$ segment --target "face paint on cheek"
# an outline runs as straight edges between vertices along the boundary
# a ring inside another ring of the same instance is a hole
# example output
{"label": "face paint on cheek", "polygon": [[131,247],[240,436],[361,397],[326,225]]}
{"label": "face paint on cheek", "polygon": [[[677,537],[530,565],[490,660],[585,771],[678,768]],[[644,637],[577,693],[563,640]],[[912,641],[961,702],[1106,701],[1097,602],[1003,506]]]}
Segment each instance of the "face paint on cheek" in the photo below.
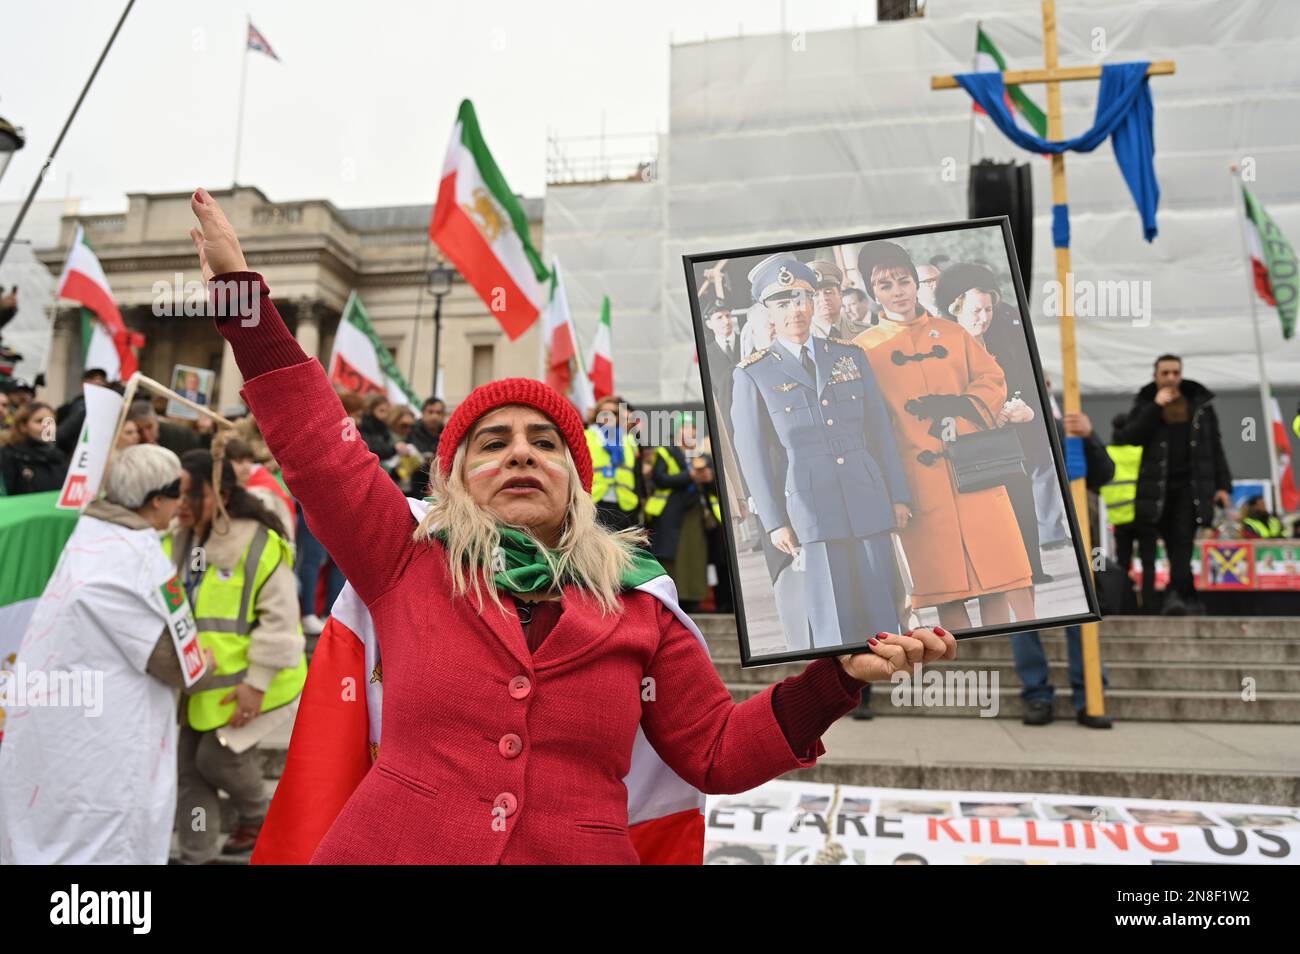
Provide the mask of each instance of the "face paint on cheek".
{"label": "face paint on cheek", "polygon": [[547,457],[541,459],[543,466],[555,476],[559,478],[567,479],[568,472],[566,467],[562,461],[557,460]]}
{"label": "face paint on cheek", "polygon": [[472,481],[497,475],[500,471],[501,467],[500,462],[495,460],[486,460],[467,469],[467,480]]}

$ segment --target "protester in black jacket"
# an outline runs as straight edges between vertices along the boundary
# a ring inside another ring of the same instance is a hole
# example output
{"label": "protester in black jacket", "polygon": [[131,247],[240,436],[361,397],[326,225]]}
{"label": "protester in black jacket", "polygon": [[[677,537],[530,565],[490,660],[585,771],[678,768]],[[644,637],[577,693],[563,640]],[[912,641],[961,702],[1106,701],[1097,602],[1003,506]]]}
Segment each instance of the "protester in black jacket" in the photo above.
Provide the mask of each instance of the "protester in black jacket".
{"label": "protester in black jacket", "polygon": [[1151,613],[1155,605],[1155,573],[1146,571],[1154,562],[1156,535],[1164,539],[1170,564],[1170,584],[1164,610],[1169,615],[1182,615],[1196,599],[1190,561],[1197,526],[1211,526],[1216,502],[1224,508],[1230,507],[1232,479],[1212,401],[1213,392],[1196,382],[1182,378],[1182,360],[1175,355],[1163,355],[1156,360],[1154,380],[1139,391],[1123,427],[1115,429],[1115,442],[1144,447],[1136,486],[1135,519],[1143,568],[1143,607]]}
{"label": "protester in black jacket", "polygon": [[396,443],[387,423],[387,417],[391,410],[391,404],[383,394],[371,394],[366,399],[366,410],[359,421],[359,431],[368,448],[383,462],[397,455]]}
{"label": "protester in black jacket", "polygon": [[54,411],[48,404],[32,402],[23,407],[14,418],[13,426],[6,436],[8,441],[0,450],[0,477],[8,496],[61,489],[68,467],[68,457],[53,443],[54,429]]}

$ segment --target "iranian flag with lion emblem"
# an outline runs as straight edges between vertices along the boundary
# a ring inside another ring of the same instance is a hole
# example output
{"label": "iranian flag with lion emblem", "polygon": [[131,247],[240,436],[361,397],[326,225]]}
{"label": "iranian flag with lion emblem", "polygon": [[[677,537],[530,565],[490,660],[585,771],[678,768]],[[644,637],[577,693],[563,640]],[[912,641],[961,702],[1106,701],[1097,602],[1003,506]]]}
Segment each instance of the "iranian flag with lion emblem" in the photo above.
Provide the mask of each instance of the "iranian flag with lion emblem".
{"label": "iranian flag with lion emblem", "polygon": [[531,241],[527,218],[520,200],[514,195],[486,146],[471,101],[462,101],[445,160],[429,234],[501,324],[510,340],[516,340],[534,323],[549,300],[549,272]]}

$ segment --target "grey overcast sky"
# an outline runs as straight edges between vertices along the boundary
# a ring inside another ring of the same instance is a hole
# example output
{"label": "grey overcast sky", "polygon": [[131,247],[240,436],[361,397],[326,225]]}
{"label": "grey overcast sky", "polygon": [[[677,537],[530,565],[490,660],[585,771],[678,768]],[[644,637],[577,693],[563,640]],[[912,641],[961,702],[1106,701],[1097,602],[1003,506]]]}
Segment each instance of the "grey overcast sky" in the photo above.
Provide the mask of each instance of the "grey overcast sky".
{"label": "grey overcast sky", "polygon": [[[496,0],[449,2],[325,0],[137,0],[37,198],[81,197],[83,212],[122,210],[128,193],[228,188],[233,172],[236,115],[246,15],[274,48],[281,62],[250,52],[240,182],[257,185],[274,201],[320,197],[345,207],[431,202],[459,100],[473,99],[490,147],[514,189],[532,197],[544,192],[546,136],[597,136],[603,119],[607,134],[667,131],[670,42],[691,42],[713,36],[838,28],[875,21],[875,0],[657,0],[652,3]],[[0,5],[0,116],[25,129],[29,140],[0,181],[0,203],[24,196],[122,9],[122,0],[1,0]]]}

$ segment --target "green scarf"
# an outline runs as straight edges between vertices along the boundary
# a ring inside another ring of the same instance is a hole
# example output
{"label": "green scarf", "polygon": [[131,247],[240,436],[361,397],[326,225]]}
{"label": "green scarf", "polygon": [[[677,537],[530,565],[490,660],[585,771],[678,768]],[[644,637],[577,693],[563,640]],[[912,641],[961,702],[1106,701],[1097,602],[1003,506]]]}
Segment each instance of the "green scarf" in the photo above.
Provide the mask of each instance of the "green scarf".
{"label": "green scarf", "polygon": [[[506,569],[494,573],[493,580],[497,587],[518,594],[544,592],[562,587],[568,580],[554,581],[550,566],[541,554],[537,543],[522,531],[506,526],[498,526],[501,549],[505,557]],[[624,572],[621,582],[623,589],[633,589],[667,572],[648,552],[638,549],[633,553],[633,561]],[[446,531],[438,530],[435,535],[446,544]]]}

